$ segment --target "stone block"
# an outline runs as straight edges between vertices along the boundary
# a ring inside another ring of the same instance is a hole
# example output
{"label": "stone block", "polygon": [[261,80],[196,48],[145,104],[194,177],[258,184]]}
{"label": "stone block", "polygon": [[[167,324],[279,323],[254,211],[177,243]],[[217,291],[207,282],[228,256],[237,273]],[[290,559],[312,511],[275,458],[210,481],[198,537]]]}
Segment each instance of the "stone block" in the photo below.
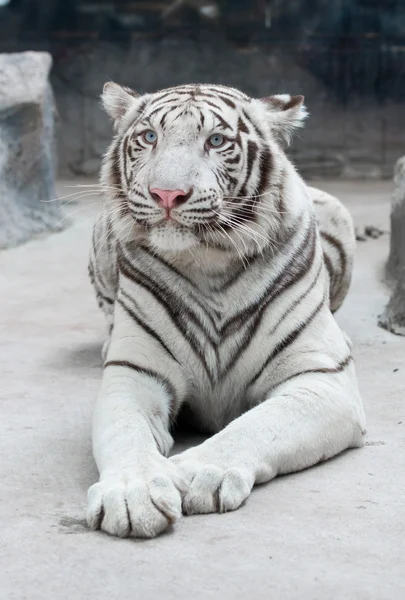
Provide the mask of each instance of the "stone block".
{"label": "stone block", "polygon": [[398,335],[405,335],[405,156],[397,161],[394,171],[394,189],[391,206],[391,221],[390,252],[386,270],[389,283],[393,286],[393,292],[389,302],[384,312],[379,318],[379,325]]}
{"label": "stone block", "polygon": [[26,241],[36,234],[51,230],[61,230],[63,226],[60,204],[56,197],[55,187],[56,149],[54,133],[55,109],[52,90],[48,78],[52,63],[50,54],[43,52],[21,52],[23,53],[0,54],[0,248],[10,247]]}

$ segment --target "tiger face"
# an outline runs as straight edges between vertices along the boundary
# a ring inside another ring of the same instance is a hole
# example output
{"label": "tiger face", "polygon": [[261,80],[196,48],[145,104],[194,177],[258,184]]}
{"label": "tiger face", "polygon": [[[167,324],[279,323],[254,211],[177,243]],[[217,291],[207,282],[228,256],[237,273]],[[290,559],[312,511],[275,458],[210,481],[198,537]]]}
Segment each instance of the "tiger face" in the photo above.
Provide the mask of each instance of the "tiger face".
{"label": "tiger face", "polygon": [[260,100],[251,98],[231,87],[208,85],[187,85],[141,96],[132,90],[107,82],[102,98],[105,109],[113,119],[117,134],[106,155],[102,168],[101,181],[112,204],[111,213],[113,220],[121,224],[123,235],[141,238],[155,250],[166,252],[182,252],[201,244],[225,247],[241,245],[258,250],[266,241],[263,232],[270,227],[275,228],[280,216],[274,194],[280,190],[286,160],[280,139],[287,138],[292,130],[301,124],[306,115],[302,96],[279,95]]}

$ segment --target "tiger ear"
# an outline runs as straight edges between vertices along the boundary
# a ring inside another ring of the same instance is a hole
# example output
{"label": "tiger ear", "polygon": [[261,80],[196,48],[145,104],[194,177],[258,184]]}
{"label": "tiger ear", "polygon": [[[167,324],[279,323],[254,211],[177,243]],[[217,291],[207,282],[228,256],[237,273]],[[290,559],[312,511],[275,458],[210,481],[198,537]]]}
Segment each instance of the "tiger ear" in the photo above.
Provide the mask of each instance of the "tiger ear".
{"label": "tiger ear", "polygon": [[304,102],[304,96],[301,95],[293,96],[286,94],[279,94],[260,99],[265,103],[270,114],[270,124],[275,133],[283,139],[289,144],[295,129],[303,126],[303,122],[308,115]]}
{"label": "tiger ear", "polygon": [[135,107],[137,103],[136,99],[140,97],[140,94],[128,87],[121,86],[113,82],[107,82],[104,86],[102,95],[101,96],[102,104],[108,115],[114,120],[115,126],[118,126],[120,122],[126,114],[130,108]]}

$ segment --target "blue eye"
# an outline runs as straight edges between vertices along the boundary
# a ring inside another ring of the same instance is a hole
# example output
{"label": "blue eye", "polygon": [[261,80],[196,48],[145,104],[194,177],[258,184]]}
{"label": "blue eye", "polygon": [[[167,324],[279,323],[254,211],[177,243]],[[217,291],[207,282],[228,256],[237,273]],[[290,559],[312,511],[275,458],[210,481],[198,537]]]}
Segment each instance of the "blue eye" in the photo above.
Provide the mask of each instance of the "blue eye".
{"label": "blue eye", "polygon": [[219,147],[223,145],[225,141],[225,139],[223,135],[218,133],[211,135],[209,139],[208,140],[209,145],[213,147]]}
{"label": "blue eye", "polygon": [[146,142],[150,144],[154,144],[157,140],[157,135],[154,131],[150,130],[147,131],[143,133],[143,137]]}

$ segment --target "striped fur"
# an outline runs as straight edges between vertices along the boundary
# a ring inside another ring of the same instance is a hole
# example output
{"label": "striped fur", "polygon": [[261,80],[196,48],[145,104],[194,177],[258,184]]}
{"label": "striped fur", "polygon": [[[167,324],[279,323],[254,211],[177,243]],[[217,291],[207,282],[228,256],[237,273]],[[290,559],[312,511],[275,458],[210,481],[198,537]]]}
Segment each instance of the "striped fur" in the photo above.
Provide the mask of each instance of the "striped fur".
{"label": "striped fur", "polygon": [[[259,101],[224,86],[187,85],[144,96],[108,83],[102,99],[118,130],[103,163],[101,181],[105,191],[105,204],[94,230],[89,271],[98,299],[111,327],[111,342],[104,349],[106,359],[101,391],[96,408],[93,441],[102,480],[89,491],[88,524],[117,535],[154,536],[182,512],[187,513],[233,510],[248,496],[253,485],[283,473],[299,470],[363,442],[364,418],[349,345],[330,313],[341,306],[350,284],[355,237],[350,216],[337,199],[305,185],[285,155],[280,144],[306,116],[301,97],[275,96]],[[172,444],[170,429],[183,407],[202,431],[216,434],[202,445],[169,460],[165,458]],[[187,199],[171,211],[171,220],[150,191],[154,189],[184,190]],[[223,135],[224,144],[212,148],[207,141],[213,133]],[[152,129],[158,140],[150,145],[142,135]]]}

